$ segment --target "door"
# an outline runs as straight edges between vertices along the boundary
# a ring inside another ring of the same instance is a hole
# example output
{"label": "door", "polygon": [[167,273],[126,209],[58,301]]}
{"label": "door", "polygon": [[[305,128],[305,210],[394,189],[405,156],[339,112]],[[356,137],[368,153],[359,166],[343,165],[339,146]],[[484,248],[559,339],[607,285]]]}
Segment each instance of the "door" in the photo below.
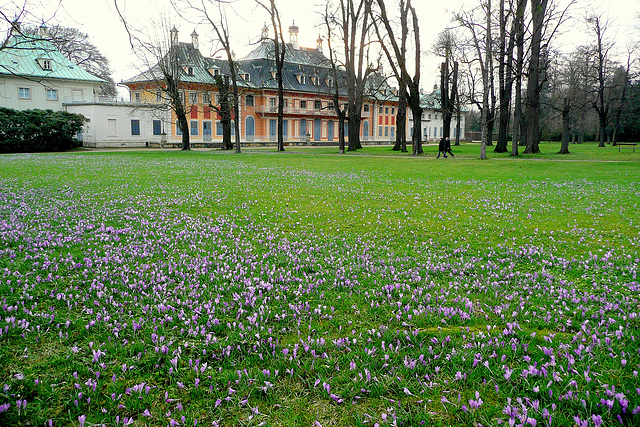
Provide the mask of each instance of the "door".
{"label": "door", "polygon": [[287,141],[288,139],[288,120],[283,120],[283,141]]}
{"label": "door", "polygon": [[363,138],[364,140],[368,140],[369,134],[369,123],[368,121],[364,121],[363,126]]}
{"label": "door", "polygon": [[328,141],[333,141],[334,135],[334,123],[333,121],[329,121],[328,123],[327,130],[327,137]]}
{"label": "door", "polygon": [[320,141],[321,139],[321,119],[314,119],[314,141]]}
{"label": "door", "polygon": [[300,140],[302,141],[306,141],[307,128],[305,119],[301,119],[300,122]]}
{"label": "door", "polygon": [[212,122],[210,121],[203,121],[203,126],[202,130],[203,134],[203,141],[207,142],[212,140]]}

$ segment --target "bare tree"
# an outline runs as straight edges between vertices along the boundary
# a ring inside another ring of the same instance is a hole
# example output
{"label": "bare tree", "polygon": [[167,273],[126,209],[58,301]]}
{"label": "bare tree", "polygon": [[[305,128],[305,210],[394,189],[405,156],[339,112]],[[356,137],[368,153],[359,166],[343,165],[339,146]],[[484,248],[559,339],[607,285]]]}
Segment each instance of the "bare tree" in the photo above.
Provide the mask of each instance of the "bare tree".
{"label": "bare tree", "polygon": [[114,80],[111,76],[112,72],[109,65],[109,61],[90,40],[89,35],[75,28],[66,27],[55,25],[48,27],[42,25],[38,27],[30,26],[25,28],[23,32],[34,39],[43,38],[49,40],[64,56],[83,69],[108,82],[100,86],[100,95],[115,96],[117,92]]}
{"label": "bare tree", "polygon": [[[413,121],[412,144],[412,154],[415,156],[423,154],[421,135],[421,123],[423,109],[421,105],[420,80],[421,74],[421,48],[418,16],[410,0],[399,0],[398,4],[400,16],[401,35],[406,38],[410,32],[413,32],[414,54],[413,77],[410,73],[410,67],[407,62],[392,26],[392,22],[387,12],[384,0],[377,0],[378,7],[377,16],[373,21],[378,37],[381,41],[381,45],[396,79],[400,85],[399,90],[404,92],[404,96],[408,103],[412,113]],[[383,39],[380,26],[383,26],[387,36]]]}
{"label": "bare tree", "polygon": [[607,37],[607,31],[610,23],[601,15],[591,15],[586,18],[586,22],[590,31],[595,37],[595,45],[592,52],[595,58],[595,68],[590,76],[594,83],[595,96],[592,105],[598,114],[599,124],[599,142],[598,147],[605,147],[606,134],[606,130],[609,119],[610,108],[615,99],[613,96],[607,96],[607,92],[611,92],[612,81],[611,80],[611,73],[614,65],[610,59],[610,53],[614,46],[614,42],[610,41]]}
{"label": "bare tree", "polygon": [[[475,67],[476,62],[481,73],[482,79],[482,102],[480,103],[474,96],[472,101],[481,111],[481,159],[486,159],[486,146],[492,145],[493,128],[495,104],[493,62],[492,16],[491,9],[491,0],[488,0],[470,13],[464,12],[458,13],[455,18],[459,25],[466,29],[469,35],[468,46],[476,52],[473,61],[467,61],[468,67]],[[473,73],[468,74],[473,77]]]}
{"label": "bare tree", "polygon": [[[240,96],[238,84],[238,70],[231,44],[226,10],[234,0],[175,0],[174,9],[181,10],[183,4],[200,15],[213,29],[221,50],[226,54],[229,76],[216,76],[215,81],[219,91],[220,105],[212,107],[221,114],[221,121],[223,128],[223,149],[228,149],[230,144],[231,108],[233,112],[233,116],[237,119],[233,122],[235,137],[235,153],[241,153],[241,140],[239,120],[239,112]],[[210,9],[216,9],[215,13]]]}
{"label": "bare tree", "polygon": [[146,90],[154,91],[161,96],[162,100],[167,102],[177,118],[177,126],[181,133],[181,150],[190,150],[189,128],[188,126],[185,95],[181,87],[183,76],[188,72],[183,69],[181,46],[178,40],[178,30],[174,27],[169,31],[169,22],[165,19],[152,23],[151,30],[147,31],[134,29],[124,17],[116,0],[114,0],[115,7],[129,37],[130,44],[134,54],[142,64],[144,71],[135,79],[146,85]]}
{"label": "bare tree", "polygon": [[348,102],[348,145],[347,152],[362,148],[360,138],[361,112],[367,86],[368,77],[378,70],[378,65],[371,60],[374,54],[371,49],[371,7],[374,0],[337,0],[331,14],[332,22],[336,29],[334,34],[339,37],[339,41],[343,50],[342,58],[344,66],[344,79]]}
{"label": "bare tree", "polygon": [[[515,6],[515,10],[513,10],[514,3],[509,2],[510,8],[505,10],[505,2],[500,1],[499,22],[499,34],[498,69],[499,91],[499,113],[498,136],[497,142],[494,151],[500,153],[507,152],[508,133],[510,121],[512,92],[514,80],[515,80],[514,59],[513,53],[518,35],[517,31],[525,12],[526,0],[516,0]],[[507,30],[510,21],[510,31]]]}
{"label": "bare tree", "polygon": [[333,99],[333,107],[338,118],[338,131],[339,151],[340,155],[345,153],[345,134],[344,127],[347,115],[347,109],[342,107],[340,101],[340,90],[341,86],[340,82],[343,81],[339,62],[333,46],[334,30],[336,19],[332,14],[327,3],[323,16],[324,25],[327,32],[327,38],[329,57],[329,63],[334,83],[332,95]]}
{"label": "bare tree", "polygon": [[[453,36],[449,29],[447,29],[439,35],[436,44],[436,51],[440,53],[445,59],[440,68],[441,76],[440,93],[441,91],[441,107],[443,123],[443,131],[442,138],[450,138],[451,123],[456,107],[458,92],[457,94],[458,80],[458,62],[454,60],[453,55],[454,43]],[[459,134],[459,128],[456,133]]]}
{"label": "bare tree", "polygon": [[271,24],[274,34],[273,42],[274,48],[274,57],[276,68],[276,79],[278,87],[277,139],[277,151],[284,152],[284,93],[283,70],[286,52],[286,46],[284,39],[280,15],[275,0],[255,0],[256,4],[268,13],[270,18]]}

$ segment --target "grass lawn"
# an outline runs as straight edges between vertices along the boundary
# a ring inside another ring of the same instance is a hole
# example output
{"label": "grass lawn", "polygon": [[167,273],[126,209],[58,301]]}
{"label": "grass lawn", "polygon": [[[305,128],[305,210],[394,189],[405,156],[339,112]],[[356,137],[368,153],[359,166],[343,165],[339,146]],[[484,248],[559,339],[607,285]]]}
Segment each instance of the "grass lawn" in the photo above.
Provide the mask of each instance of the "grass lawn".
{"label": "grass lawn", "polygon": [[640,153],[589,144],[570,145],[571,155],[558,156],[559,143],[544,143],[540,155],[514,158],[488,150],[489,161],[480,161],[478,143],[454,147],[455,159],[435,159],[437,145],[425,145],[426,156],[418,158],[390,151],[389,147],[366,147],[354,154],[338,155],[335,147],[272,149],[246,148],[241,155],[217,151],[78,151],[65,154],[0,155],[0,426],[54,425],[213,426],[263,426],[577,425],[640,424],[640,287],[637,276],[640,263]]}

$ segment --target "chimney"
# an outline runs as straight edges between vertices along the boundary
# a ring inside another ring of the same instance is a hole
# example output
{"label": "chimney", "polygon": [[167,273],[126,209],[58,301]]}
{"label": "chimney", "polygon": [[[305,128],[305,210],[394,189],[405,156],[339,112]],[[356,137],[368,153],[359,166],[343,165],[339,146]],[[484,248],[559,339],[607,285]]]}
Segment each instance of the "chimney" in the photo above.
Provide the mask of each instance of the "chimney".
{"label": "chimney", "polygon": [[293,49],[297,50],[301,49],[298,41],[298,35],[299,27],[295,25],[295,21],[293,21],[293,25],[289,27],[290,41],[292,45]]}
{"label": "chimney", "polygon": [[175,26],[170,30],[170,41],[172,46],[178,44],[178,31]]}
{"label": "chimney", "polygon": [[196,31],[195,30],[191,33],[192,43],[194,49],[199,49],[198,35]]}
{"label": "chimney", "polygon": [[318,39],[316,40],[317,42],[317,49],[321,54],[323,51],[323,41],[321,36],[319,35]]}

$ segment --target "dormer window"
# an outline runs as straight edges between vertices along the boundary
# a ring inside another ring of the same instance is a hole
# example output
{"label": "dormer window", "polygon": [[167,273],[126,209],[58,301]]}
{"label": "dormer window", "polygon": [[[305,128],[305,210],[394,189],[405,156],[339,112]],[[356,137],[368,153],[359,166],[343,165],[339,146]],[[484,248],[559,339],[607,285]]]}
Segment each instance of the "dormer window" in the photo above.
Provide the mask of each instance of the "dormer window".
{"label": "dormer window", "polygon": [[311,79],[313,85],[318,86],[320,85],[320,78],[317,76],[313,76]]}
{"label": "dormer window", "polygon": [[192,76],[194,75],[194,71],[193,67],[188,66],[186,70],[187,74],[187,75]]}
{"label": "dormer window", "polygon": [[303,85],[306,84],[306,76],[304,75],[299,75],[297,76],[298,78],[298,82]]}
{"label": "dormer window", "polygon": [[210,74],[214,76],[215,77],[220,75],[220,70],[216,68],[212,68],[208,70]]}
{"label": "dormer window", "polygon": [[49,59],[41,58],[37,60],[42,69],[46,71],[51,71],[52,69],[52,61]]}
{"label": "dormer window", "polygon": [[334,80],[332,78],[328,78],[326,82],[328,87],[333,88],[334,86]]}
{"label": "dormer window", "polygon": [[250,82],[250,75],[251,74],[247,73],[243,75],[243,80],[244,78],[245,82]]}

